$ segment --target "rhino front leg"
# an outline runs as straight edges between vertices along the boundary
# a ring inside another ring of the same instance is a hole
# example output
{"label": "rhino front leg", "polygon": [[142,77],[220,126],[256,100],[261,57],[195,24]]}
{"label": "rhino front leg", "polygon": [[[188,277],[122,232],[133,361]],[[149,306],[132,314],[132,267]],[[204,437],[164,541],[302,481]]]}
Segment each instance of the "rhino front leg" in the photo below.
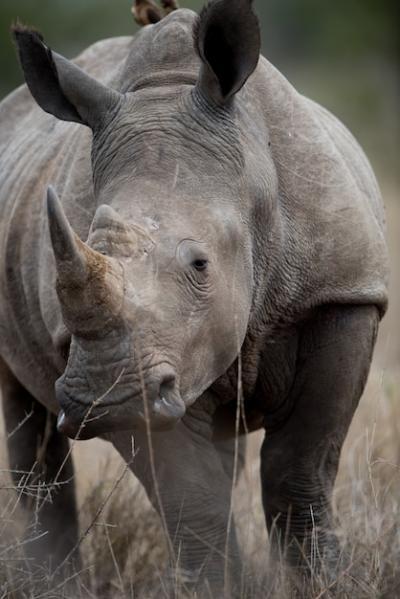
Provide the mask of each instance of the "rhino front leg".
{"label": "rhino front leg", "polygon": [[[315,317],[302,325],[295,380],[289,397],[285,402],[291,416],[280,422],[266,416],[267,429],[261,455],[261,471],[264,509],[268,528],[273,542],[287,557],[291,564],[314,568],[320,566],[325,555],[325,566],[334,574],[339,554],[339,546],[332,529],[331,495],[337,473],[341,449],[367,378],[377,331],[379,318],[377,309],[373,306],[330,306],[319,309]],[[268,431],[268,421],[272,427]]]}
{"label": "rhino front leg", "polygon": [[[193,410],[171,432],[151,433],[155,475],[159,493],[158,498],[151,467],[146,434],[141,432],[134,435],[137,453],[131,469],[142,483],[155,509],[160,513],[160,501],[165,519],[173,555],[171,564],[173,576],[177,568],[185,587],[201,593],[206,589],[214,597],[233,597],[240,574],[240,560],[234,524],[231,522],[228,543],[227,534],[232,483],[232,473],[228,473],[228,464],[231,460],[222,455],[212,441],[211,423],[207,423],[207,418],[201,419]],[[121,440],[120,436],[113,443],[128,462],[130,455],[130,439]]]}
{"label": "rhino front leg", "polygon": [[[0,358],[0,380],[4,418],[6,428],[10,470],[17,490],[21,495],[21,502],[28,515],[27,539],[38,539],[26,542],[25,552],[35,565],[47,565],[53,570],[58,566],[76,545],[78,538],[78,523],[73,475],[73,467],[71,458],[67,457],[69,449],[68,439],[56,431],[56,418],[48,412],[46,408],[39,404],[17,380],[4,362]],[[54,487],[49,494],[47,490],[51,486],[57,475],[60,485]],[[75,566],[79,561],[76,555]]]}

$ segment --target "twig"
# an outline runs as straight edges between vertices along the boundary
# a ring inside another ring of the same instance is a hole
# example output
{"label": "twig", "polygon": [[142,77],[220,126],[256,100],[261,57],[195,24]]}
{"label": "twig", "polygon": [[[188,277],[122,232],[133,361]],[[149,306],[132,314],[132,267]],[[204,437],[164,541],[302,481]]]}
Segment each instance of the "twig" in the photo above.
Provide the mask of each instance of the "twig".
{"label": "twig", "polygon": [[34,412],[33,407],[30,412],[27,414],[25,416],[11,432],[6,436],[7,441],[11,439],[12,436],[18,432],[22,427],[32,416]]}
{"label": "twig", "polygon": [[230,497],[230,502],[227,526],[226,534],[224,568],[224,596],[229,598],[229,571],[228,567],[229,563],[229,548],[233,517],[234,490],[237,477],[238,463],[239,441],[240,416],[241,412],[242,386],[242,367],[241,354],[239,349],[238,360],[238,369],[237,392],[237,400],[235,426],[234,462],[233,466],[232,481]]}
{"label": "twig", "polygon": [[64,559],[57,567],[51,575],[52,579],[58,572],[69,560],[79,547],[83,541],[88,535],[102,513],[105,507],[111,498],[117,488],[125,476],[133,461],[136,455],[132,447],[132,460],[126,463],[122,473],[116,480],[110,491],[98,509],[89,525],[81,535],[79,539],[75,545],[70,551]]}

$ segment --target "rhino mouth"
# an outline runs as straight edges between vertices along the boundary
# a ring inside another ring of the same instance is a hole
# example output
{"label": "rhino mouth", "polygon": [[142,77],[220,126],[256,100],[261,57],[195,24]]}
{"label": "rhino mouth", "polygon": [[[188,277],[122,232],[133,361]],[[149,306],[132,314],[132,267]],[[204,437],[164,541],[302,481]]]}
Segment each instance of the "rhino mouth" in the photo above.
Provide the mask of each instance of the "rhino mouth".
{"label": "rhino mouth", "polygon": [[[58,415],[57,422],[57,430],[74,440],[87,440],[103,434],[119,430],[129,430],[130,426],[126,429],[123,424],[124,420],[123,418],[118,419],[117,417],[109,418],[109,412],[103,410],[102,413],[93,415],[88,409],[78,415],[75,410],[73,414],[68,411],[61,409]],[[125,417],[125,425],[128,424]]]}
{"label": "rhino mouth", "polygon": [[113,399],[107,396],[107,403],[100,400],[88,401],[82,401],[81,394],[74,394],[72,389],[66,386],[62,376],[56,383],[56,396],[61,409],[58,416],[57,426],[58,430],[72,439],[85,440],[107,433],[149,428],[154,431],[160,431],[172,429],[185,413],[185,404],[175,384],[171,381],[146,387],[145,392],[135,394],[129,391],[122,394],[118,393]]}

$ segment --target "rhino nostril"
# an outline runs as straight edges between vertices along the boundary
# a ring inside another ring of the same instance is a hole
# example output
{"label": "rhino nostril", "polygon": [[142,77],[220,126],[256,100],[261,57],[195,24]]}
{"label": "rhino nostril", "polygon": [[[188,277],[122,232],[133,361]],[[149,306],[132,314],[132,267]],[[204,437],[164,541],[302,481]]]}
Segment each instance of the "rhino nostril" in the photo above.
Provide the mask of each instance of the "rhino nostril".
{"label": "rhino nostril", "polygon": [[57,429],[62,432],[63,432],[63,428],[66,420],[65,413],[63,410],[60,410],[60,411],[57,418]]}
{"label": "rhino nostril", "polygon": [[65,414],[64,410],[60,410],[57,419],[57,430],[61,433],[66,435],[72,439],[76,439],[81,429],[80,422],[71,421]]}
{"label": "rhino nostril", "polygon": [[160,382],[159,389],[159,397],[165,397],[165,399],[168,399],[168,397],[175,388],[176,381],[176,377],[174,374],[170,373],[168,374],[163,376]]}
{"label": "rhino nostril", "polygon": [[164,372],[162,376],[160,377],[158,387],[158,395],[153,406],[154,414],[166,420],[178,420],[185,414],[185,407],[177,388],[175,372]]}

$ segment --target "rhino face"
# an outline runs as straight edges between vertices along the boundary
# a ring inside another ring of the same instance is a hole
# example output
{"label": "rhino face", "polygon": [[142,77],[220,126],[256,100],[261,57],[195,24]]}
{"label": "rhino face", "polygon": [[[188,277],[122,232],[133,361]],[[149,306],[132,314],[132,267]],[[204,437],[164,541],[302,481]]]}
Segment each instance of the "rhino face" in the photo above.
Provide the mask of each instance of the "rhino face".
{"label": "rhino face", "polygon": [[[58,427],[71,437],[87,438],[111,430],[133,429],[146,423],[156,430],[169,427],[182,417],[189,406],[228,369],[238,355],[246,333],[252,298],[252,248],[246,198],[246,166],[233,116],[235,110],[234,97],[257,65],[260,46],[258,23],[248,0],[237,0],[233,12],[229,2],[212,2],[199,18],[194,19],[197,62],[200,66],[197,84],[183,90],[150,93],[146,90],[123,94],[105,87],[47,48],[38,34],[19,28],[14,32],[29,89],[42,108],[61,119],[79,122],[93,128],[93,177],[98,205],[86,243],[80,240],[71,229],[55,192],[49,187],[48,198],[49,229],[57,267],[57,292],[65,324],[72,337],[66,370],[55,386],[61,409]],[[178,10],[164,21],[180,18]]]}
{"label": "rhino face", "polygon": [[108,205],[102,205],[97,209],[87,243],[81,242],[70,228],[54,191],[50,188],[48,198],[50,228],[57,265],[57,289],[64,321],[72,336],[68,364],[62,377],[57,381],[56,392],[63,411],[60,420],[60,427],[73,437],[77,434],[82,419],[86,417],[85,427],[80,433],[81,438],[113,429],[132,428],[143,425],[147,418],[153,429],[168,428],[184,415],[186,406],[191,405],[203,391],[225,372],[237,356],[245,336],[251,300],[251,249],[243,243],[243,231],[232,225],[234,218],[213,222],[209,214],[205,228],[205,214],[196,227],[196,221],[163,216],[144,225],[124,219]]}

